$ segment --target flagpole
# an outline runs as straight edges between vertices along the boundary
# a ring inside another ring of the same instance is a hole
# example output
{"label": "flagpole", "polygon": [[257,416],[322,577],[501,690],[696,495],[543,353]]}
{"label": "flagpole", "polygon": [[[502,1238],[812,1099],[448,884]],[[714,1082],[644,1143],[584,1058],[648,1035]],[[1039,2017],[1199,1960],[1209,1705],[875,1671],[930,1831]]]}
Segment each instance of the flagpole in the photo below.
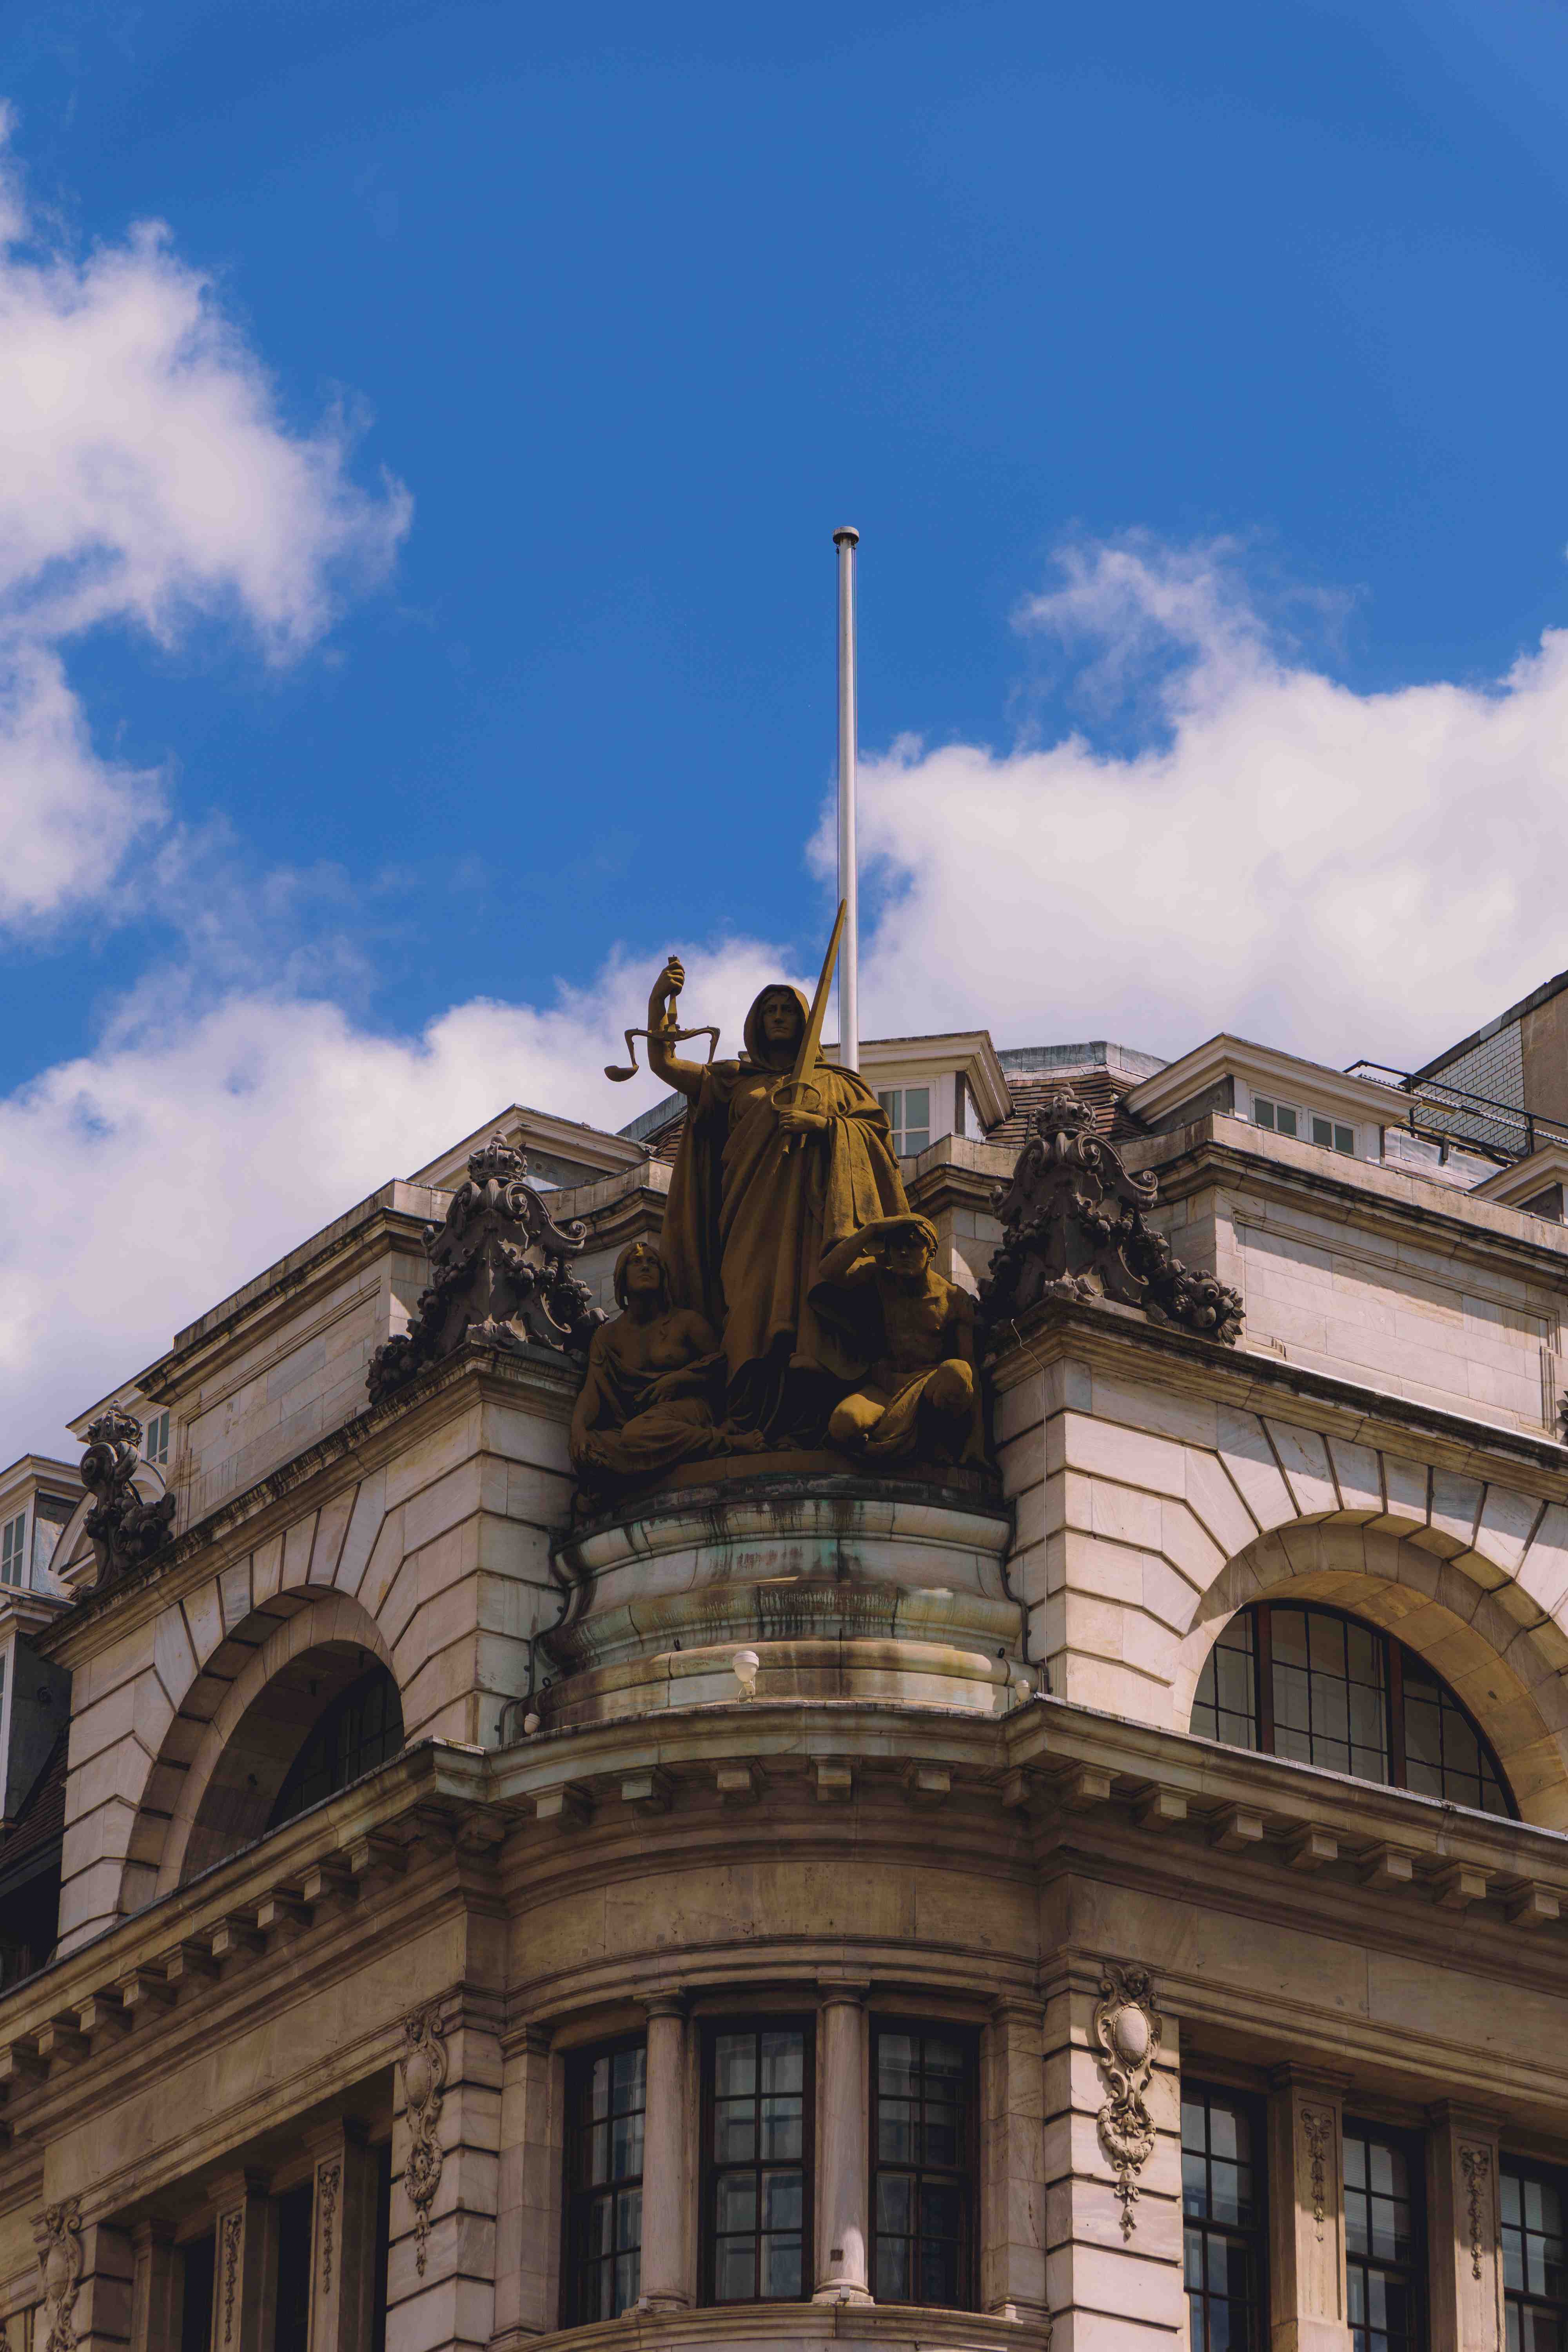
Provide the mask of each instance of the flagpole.
{"label": "flagpole", "polygon": [[859,1040],[858,992],[858,881],[856,812],[858,724],[856,661],[855,552],[859,535],[855,527],[842,526],[832,534],[838,552],[838,830],[837,871],[838,895],[846,908],[837,976],[838,1060],[840,1067],[859,1070]]}

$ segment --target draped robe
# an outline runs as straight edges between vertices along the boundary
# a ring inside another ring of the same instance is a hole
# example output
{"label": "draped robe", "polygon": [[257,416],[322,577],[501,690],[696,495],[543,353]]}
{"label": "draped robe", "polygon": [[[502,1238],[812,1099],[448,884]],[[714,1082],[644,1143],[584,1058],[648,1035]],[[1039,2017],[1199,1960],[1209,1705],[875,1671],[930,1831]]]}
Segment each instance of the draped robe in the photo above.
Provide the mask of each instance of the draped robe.
{"label": "draped robe", "polygon": [[790,1076],[794,1055],[771,1056],[759,1017],[771,986],[752,1004],[745,1024],[746,1053],[738,1061],[715,1062],[705,1072],[673,1170],[660,1247],[675,1303],[700,1311],[719,1332],[728,1369],[728,1415],[740,1427],[764,1427],[780,1413],[788,1373],[817,1367],[841,1381],[850,1373],[834,1335],[820,1323],[808,1300],[823,1255],[874,1218],[908,1211],[887,1117],[860,1075],[820,1063],[811,1076],[829,1123],[825,1130],[788,1136],[779,1127],[773,1097]]}

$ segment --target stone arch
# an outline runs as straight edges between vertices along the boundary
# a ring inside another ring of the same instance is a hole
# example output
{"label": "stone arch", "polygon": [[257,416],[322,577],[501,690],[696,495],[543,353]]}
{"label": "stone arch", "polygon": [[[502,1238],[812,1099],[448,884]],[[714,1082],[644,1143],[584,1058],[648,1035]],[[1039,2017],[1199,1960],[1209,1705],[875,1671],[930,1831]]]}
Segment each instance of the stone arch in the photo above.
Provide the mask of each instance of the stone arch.
{"label": "stone arch", "polygon": [[1279,1528],[1258,1537],[1228,1561],[1199,1600],[1181,1648],[1173,1694],[1176,1722],[1188,1727],[1198,1680],[1214,1642],[1236,1611],[1262,1597],[1322,1601],[1373,1622],[1401,1640],[1436,1670],[1468,1706],[1495,1748],[1524,1820],[1555,1829],[1568,1829],[1568,1638],[1497,1567],[1476,1553],[1442,1559],[1405,1532],[1320,1519]]}
{"label": "stone arch", "polygon": [[[132,1838],[132,1859],[143,1876],[146,1900],[163,1895],[217,1858],[216,1845],[230,1851],[263,1831],[284,1775],[321,1709],[373,1659],[397,1678],[392,1650],[381,1627],[360,1601],[341,1592],[306,1587],[275,1596],[235,1624],[190,1679],[144,1790]],[[198,1822],[214,1829],[222,1820],[223,1838],[195,1838]],[[226,1792],[232,1801],[219,1812],[218,1801]]]}

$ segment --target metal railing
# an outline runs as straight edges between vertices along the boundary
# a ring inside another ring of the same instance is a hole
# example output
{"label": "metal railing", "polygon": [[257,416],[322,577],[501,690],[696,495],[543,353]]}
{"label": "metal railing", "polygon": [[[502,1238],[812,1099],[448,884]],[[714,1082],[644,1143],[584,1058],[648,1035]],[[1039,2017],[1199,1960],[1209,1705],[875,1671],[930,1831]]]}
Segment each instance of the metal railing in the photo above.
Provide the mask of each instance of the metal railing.
{"label": "metal railing", "polygon": [[1405,1097],[1405,1115],[1400,1122],[1415,1133],[1435,1134],[1442,1139],[1468,1143],[1496,1157],[1515,1161],[1531,1155],[1545,1142],[1557,1141],[1568,1145],[1568,1125],[1431,1077],[1421,1077],[1372,1061],[1359,1060],[1347,1066],[1346,1075],[1367,1079]]}

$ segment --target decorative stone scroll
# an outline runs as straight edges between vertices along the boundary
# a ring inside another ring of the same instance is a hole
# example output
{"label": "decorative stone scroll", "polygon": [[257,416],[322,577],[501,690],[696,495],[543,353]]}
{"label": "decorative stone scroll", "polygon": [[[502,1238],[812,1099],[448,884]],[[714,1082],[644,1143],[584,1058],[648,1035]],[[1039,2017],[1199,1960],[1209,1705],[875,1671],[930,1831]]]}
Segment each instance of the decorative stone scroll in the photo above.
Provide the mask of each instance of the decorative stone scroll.
{"label": "decorative stone scroll", "polygon": [[96,1586],[102,1588],[159,1550],[169,1540],[176,1510],[176,1497],[164,1492],[150,1502],[138,1493],[134,1481],[139,1472],[149,1475],[141,1458],[142,1424],[119,1407],[111,1407],[89,1424],[79,1475],[92,1502],[81,1525],[91,1544],[97,1564]]}
{"label": "decorative stone scroll", "polygon": [[448,2070],[448,2057],[441,2020],[441,2005],[437,2000],[415,2011],[404,2021],[405,2045],[399,2063],[411,2142],[403,2180],[414,2213],[417,2271],[422,2277],[426,2268],[429,2213],[442,2178],[442,2151],[437,2136]]}
{"label": "decorative stone scroll", "polygon": [[1129,1172],[1113,1145],[1093,1132],[1093,1111],[1070,1095],[1058,1094],[1037,1115],[1010,1181],[999,1192],[996,1213],[1005,1231],[987,1277],[980,1286],[980,1314],[994,1328],[1048,1297],[1111,1299],[1229,1346],[1236,1344],[1243,1321],[1241,1295],[1212,1276],[1187,1269],[1144,1221],[1158,1194],[1155,1174]]}
{"label": "decorative stone scroll", "polygon": [[76,2352],[75,2306],[84,2268],[79,2200],[74,2197],[46,2208],[35,2228],[47,2324],[44,2352]]}
{"label": "decorative stone scroll", "polygon": [[1485,2221],[1483,2206],[1489,2192],[1491,2161],[1490,2149],[1484,2146],[1462,2145],[1459,2149],[1459,2161],[1467,2186],[1467,2214],[1472,2279],[1479,2281],[1482,2278],[1482,2257],[1485,2242]]}
{"label": "decorative stone scroll", "polygon": [[1125,2240],[1135,2228],[1134,2206],[1140,2195],[1138,2177],[1154,2147],[1156,2129],[1145,2097],[1163,2038],[1163,2021],[1154,2004],[1151,1976],[1140,1966],[1103,1962],[1100,1995],[1090,2024],[1096,2062],[1107,2095],[1096,2117],[1100,2142],[1116,2181],[1114,2193],[1121,2207],[1121,2228]]}
{"label": "decorative stone scroll", "polygon": [[421,1371],[470,1340],[513,1350],[532,1343],[581,1357],[604,1315],[568,1265],[584,1247],[587,1229],[578,1222],[559,1229],[526,1177],[527,1159],[497,1134],[468,1159],[468,1175],[452,1197],[443,1225],[425,1228],[432,1276],[405,1332],[379,1346],[369,1366],[368,1385],[372,1404],[382,1403]]}

